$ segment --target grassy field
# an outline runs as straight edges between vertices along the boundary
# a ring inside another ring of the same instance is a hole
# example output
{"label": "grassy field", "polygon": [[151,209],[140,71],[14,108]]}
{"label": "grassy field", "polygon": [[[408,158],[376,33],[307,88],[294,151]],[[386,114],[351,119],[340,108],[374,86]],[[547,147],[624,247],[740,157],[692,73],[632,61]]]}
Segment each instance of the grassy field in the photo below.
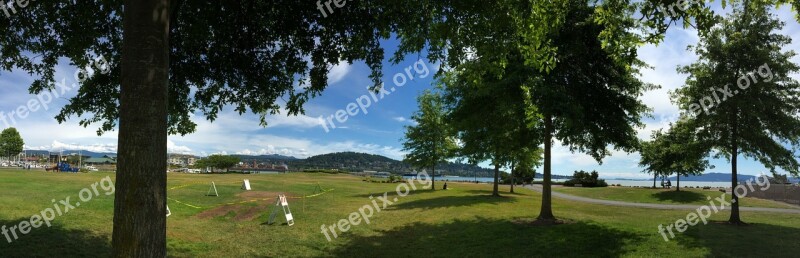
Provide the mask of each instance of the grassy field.
{"label": "grassy field", "polygon": [[[617,256],[634,257],[677,256],[684,257],[770,257],[793,256],[800,252],[800,222],[799,215],[743,212],[743,219],[751,224],[742,228],[715,222],[693,226],[667,243],[657,231],[658,224],[670,224],[687,215],[687,211],[656,210],[612,207],[554,200],[554,214],[569,223],[555,226],[537,226],[530,223],[539,213],[540,194],[520,187],[515,195],[507,193],[508,187],[502,187],[503,197],[491,197],[489,184],[450,183],[447,191],[418,190],[405,197],[394,195],[397,184],[366,183],[353,176],[320,174],[243,175],[201,175],[169,174],[168,192],[171,215],[168,219],[168,250],[171,257],[316,257],[323,256],[372,257],[422,256],[429,257],[553,257]],[[100,189],[99,195],[54,220],[52,227],[35,229],[10,244],[0,240],[0,257],[30,256],[45,257],[109,256],[113,198]],[[69,196],[74,203],[81,190],[107,176],[114,177],[112,173],[64,174],[0,170],[0,225],[12,226],[53,205],[51,200],[61,200]],[[319,229],[321,225],[331,225],[372,202],[370,195],[381,196],[389,191],[389,200],[398,197],[397,202],[372,216],[369,224],[361,223],[329,242]],[[265,225],[273,200],[265,201],[280,192],[295,198],[289,200],[296,222],[295,226]],[[216,183],[220,197],[205,196],[211,181]],[[330,191],[316,197],[296,198],[313,194],[317,184]],[[253,191],[240,191],[241,179],[250,179]],[[725,220],[729,214],[722,211],[711,218],[716,221]]]}
{"label": "grassy field", "polygon": [[[702,205],[708,204],[709,199],[720,197],[723,193],[716,189],[709,190],[682,188],[680,192],[673,189],[634,188],[632,187],[607,187],[599,188],[561,187],[557,186],[552,189],[558,192],[579,196],[600,199],[631,202],[644,203],[679,204]],[[789,208],[800,208],[800,207],[780,202],[755,198],[750,198],[740,198],[740,206],[745,207]],[[726,200],[730,201],[731,195],[726,193]]]}

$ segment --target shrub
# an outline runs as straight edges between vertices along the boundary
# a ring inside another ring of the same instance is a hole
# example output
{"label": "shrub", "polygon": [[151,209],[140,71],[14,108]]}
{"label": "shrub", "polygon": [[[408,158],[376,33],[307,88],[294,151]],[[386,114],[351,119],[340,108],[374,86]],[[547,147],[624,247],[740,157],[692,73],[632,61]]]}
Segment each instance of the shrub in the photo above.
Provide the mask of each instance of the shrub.
{"label": "shrub", "polygon": [[604,180],[597,178],[600,176],[595,170],[590,173],[582,170],[579,171],[575,171],[572,179],[568,180],[563,183],[564,186],[570,186],[572,187],[579,184],[583,187],[607,187],[608,185]]}

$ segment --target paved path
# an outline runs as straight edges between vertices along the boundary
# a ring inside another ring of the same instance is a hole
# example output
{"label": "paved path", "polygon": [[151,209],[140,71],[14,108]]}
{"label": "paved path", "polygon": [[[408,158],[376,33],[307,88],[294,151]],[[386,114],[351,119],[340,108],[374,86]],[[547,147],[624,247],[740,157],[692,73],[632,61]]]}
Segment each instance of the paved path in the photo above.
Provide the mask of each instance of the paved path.
{"label": "paved path", "polygon": [[[695,210],[702,206],[699,205],[680,205],[666,204],[644,203],[637,203],[618,201],[596,199],[583,197],[561,193],[552,190],[552,196],[557,198],[581,202],[596,204],[615,206],[632,207],[643,208],[658,209],[681,210]],[[740,207],[740,211],[774,212],[775,213],[791,213],[800,214],[800,209],[762,208],[764,207]],[[542,185],[527,185],[524,187],[538,192],[542,192]],[[714,204],[718,204],[716,200]]]}

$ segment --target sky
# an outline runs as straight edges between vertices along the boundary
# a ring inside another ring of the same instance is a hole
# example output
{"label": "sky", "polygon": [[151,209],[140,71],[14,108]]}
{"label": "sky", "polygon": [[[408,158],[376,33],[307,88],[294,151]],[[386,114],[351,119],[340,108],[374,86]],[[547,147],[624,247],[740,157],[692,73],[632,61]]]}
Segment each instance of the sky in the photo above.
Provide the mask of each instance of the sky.
{"label": "sky", "polygon": [[[268,127],[260,127],[257,114],[239,115],[230,107],[222,111],[218,119],[211,124],[199,114],[192,116],[198,125],[196,133],[184,136],[170,136],[167,145],[169,153],[182,153],[203,156],[214,154],[244,154],[249,155],[278,154],[302,158],[325,153],[351,151],[382,155],[400,160],[405,153],[402,149],[405,127],[413,124],[409,117],[417,109],[416,96],[434,85],[434,74],[440,69],[438,64],[430,63],[420,55],[410,55],[402,62],[396,65],[385,60],[383,70],[386,93],[372,95],[367,88],[372,83],[368,77],[371,70],[362,62],[332,66],[329,73],[329,85],[322,95],[308,102],[305,107],[305,115],[287,117],[286,112],[267,118]],[[116,152],[117,131],[108,132],[100,136],[96,134],[97,124],[84,128],[78,125],[78,119],[73,117],[61,125],[54,118],[78,88],[58,90],[59,96],[24,116],[17,114],[12,121],[10,113],[31,102],[46,103],[46,98],[29,94],[28,87],[35,78],[22,71],[3,71],[0,76],[0,128],[16,127],[24,139],[26,149],[45,150],[87,150],[97,152]],[[700,40],[695,30],[675,26],[667,32],[664,42],[658,45],[646,45],[639,49],[640,58],[654,68],[643,70],[640,77],[643,81],[661,85],[661,89],[647,92],[640,99],[654,110],[653,117],[644,119],[646,126],[638,131],[639,138],[648,140],[653,129],[666,128],[677,116],[680,110],[669,100],[668,91],[681,87],[687,76],[677,72],[676,67],[693,63],[698,58],[686,48]],[[576,170],[598,171],[603,178],[650,178],[638,165],[640,155],[636,153],[615,152],[600,164],[587,155],[571,152],[557,143],[553,150],[553,174],[570,175]],[[789,8],[785,7],[776,11],[777,16],[787,23],[781,33],[796,38],[800,33],[800,28]],[[68,86],[76,82],[73,75],[77,69],[64,60],[57,68],[56,79],[65,78]],[[753,160],[740,161],[739,172],[748,176],[769,171]],[[730,172],[728,160],[711,160],[715,168],[705,172]],[[396,50],[398,44],[394,39],[383,43],[387,56]],[[800,42],[794,41],[786,50],[800,50]],[[794,62],[800,64],[800,58],[795,57]]]}

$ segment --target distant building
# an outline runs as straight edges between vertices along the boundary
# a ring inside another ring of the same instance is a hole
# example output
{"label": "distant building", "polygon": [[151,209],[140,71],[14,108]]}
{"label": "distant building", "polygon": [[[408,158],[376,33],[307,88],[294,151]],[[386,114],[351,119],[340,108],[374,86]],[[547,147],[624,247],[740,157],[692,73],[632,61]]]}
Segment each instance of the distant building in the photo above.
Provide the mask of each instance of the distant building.
{"label": "distant building", "polygon": [[197,160],[197,157],[191,155],[179,154],[170,154],[168,160],[168,164],[172,165],[181,166],[194,166]]}

